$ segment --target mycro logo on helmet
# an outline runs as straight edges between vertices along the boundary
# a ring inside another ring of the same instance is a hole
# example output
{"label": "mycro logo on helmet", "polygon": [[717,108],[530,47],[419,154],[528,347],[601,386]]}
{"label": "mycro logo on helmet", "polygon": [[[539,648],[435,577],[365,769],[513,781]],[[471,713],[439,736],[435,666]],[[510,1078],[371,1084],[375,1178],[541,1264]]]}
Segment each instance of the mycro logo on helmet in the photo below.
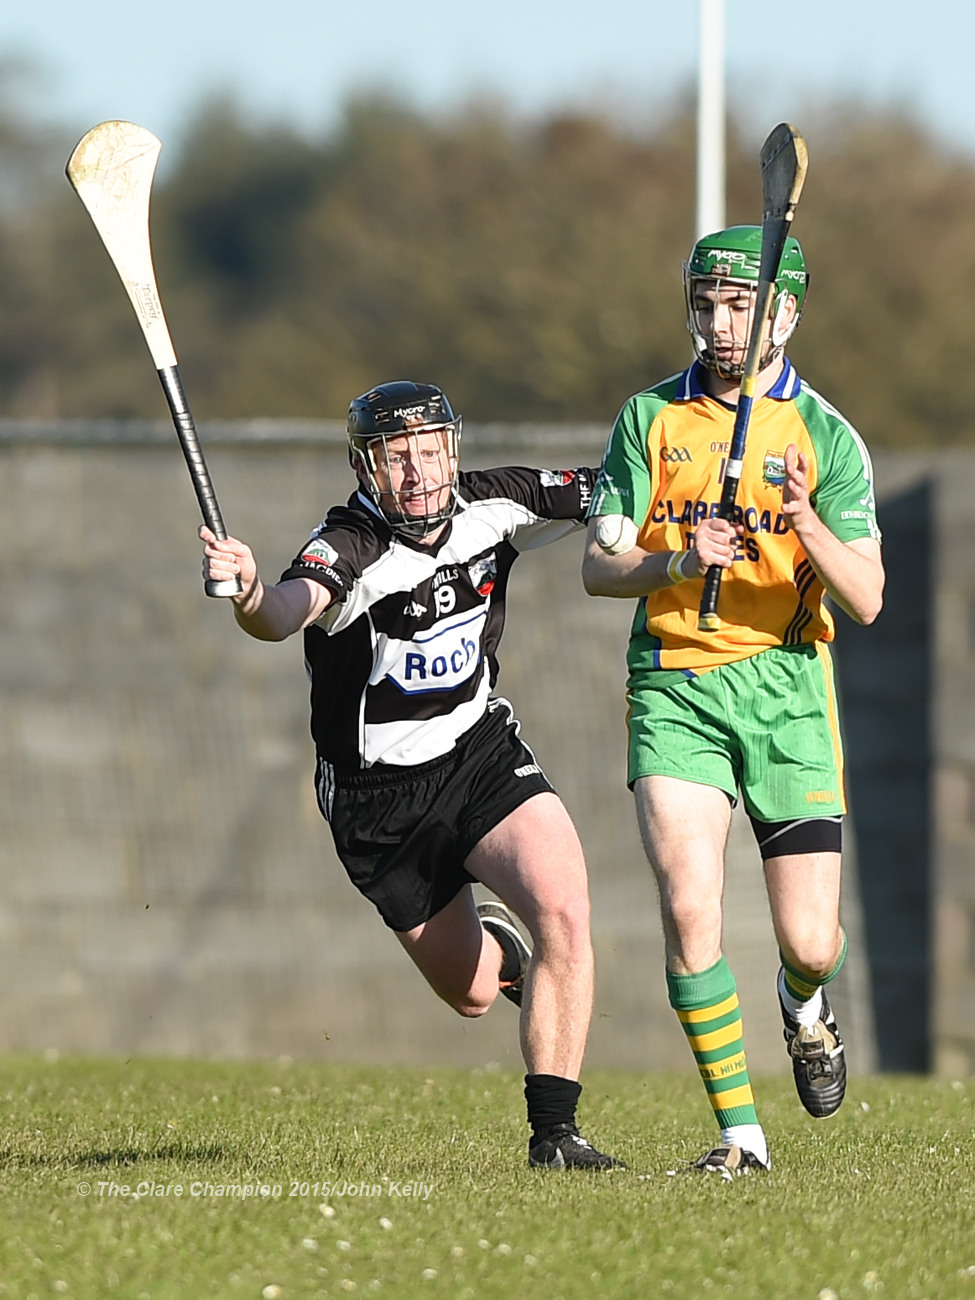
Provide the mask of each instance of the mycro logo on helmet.
{"label": "mycro logo on helmet", "polygon": [[397,408],[393,410],[393,416],[405,419],[415,418],[423,413],[426,405],[421,403],[413,406]]}

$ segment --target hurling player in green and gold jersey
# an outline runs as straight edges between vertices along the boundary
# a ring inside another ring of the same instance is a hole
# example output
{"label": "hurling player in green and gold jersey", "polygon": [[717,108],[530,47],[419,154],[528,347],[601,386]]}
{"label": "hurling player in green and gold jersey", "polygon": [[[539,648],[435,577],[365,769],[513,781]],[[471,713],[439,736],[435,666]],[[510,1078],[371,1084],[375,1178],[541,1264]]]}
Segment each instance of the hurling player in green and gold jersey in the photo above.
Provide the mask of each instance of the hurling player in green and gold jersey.
{"label": "hurling player in green and gold jersey", "polygon": [[[611,434],[591,507],[583,579],[589,594],[637,600],[628,655],[628,775],[645,849],[659,884],[670,1001],[684,1027],[721,1132],[721,1143],[696,1162],[701,1169],[769,1168],[768,1144],[757,1115],[745,1058],[736,983],[721,950],[724,852],[734,800],[744,801],[763,859],[773,924],[781,956],[778,994],[798,1095],[809,1114],[825,1118],[838,1111],[846,1086],[845,1048],[823,987],[839,972],[847,947],[839,916],[842,817],[845,810],[839,727],[829,651],[835,628],[824,596],[859,623],[870,624],[881,609],[884,579],[870,458],[859,435],[841,415],[800,378],[783,350],[802,314],[808,279],[800,245],[790,236],[781,261],[761,356],[734,519],[717,517],[759,275],[761,227],[739,226],[702,238],[683,267],[688,323],[697,359],[690,368],[628,399]],[[713,563],[722,567],[718,632],[697,629],[704,573]]]}

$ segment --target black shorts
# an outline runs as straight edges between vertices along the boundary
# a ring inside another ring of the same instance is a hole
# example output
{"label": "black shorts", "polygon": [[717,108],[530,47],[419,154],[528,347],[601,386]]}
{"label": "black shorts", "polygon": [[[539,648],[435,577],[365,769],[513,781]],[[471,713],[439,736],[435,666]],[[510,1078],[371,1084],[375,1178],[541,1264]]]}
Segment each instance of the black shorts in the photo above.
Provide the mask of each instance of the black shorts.
{"label": "black shorts", "polygon": [[337,853],[355,887],[376,906],[386,925],[400,933],[416,927],[440,911],[473,878],[464,867],[464,860],[480,840],[521,804],[538,793],[554,791],[529,749],[520,739],[517,722],[506,700],[492,699],[484,716],[458,742],[450,754],[413,767],[376,767],[356,773],[337,773],[319,756],[315,780],[319,806],[330,826]]}

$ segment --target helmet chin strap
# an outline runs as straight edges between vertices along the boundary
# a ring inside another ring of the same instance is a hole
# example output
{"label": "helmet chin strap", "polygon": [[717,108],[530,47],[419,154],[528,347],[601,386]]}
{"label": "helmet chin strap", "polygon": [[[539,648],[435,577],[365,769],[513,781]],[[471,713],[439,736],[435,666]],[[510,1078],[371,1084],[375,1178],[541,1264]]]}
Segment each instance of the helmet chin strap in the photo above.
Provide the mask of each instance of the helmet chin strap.
{"label": "helmet chin strap", "polygon": [[[783,292],[778,297],[774,315],[759,364],[759,372],[765,369],[780,355],[798,323],[798,316],[787,320],[789,295]],[[726,365],[718,362],[713,345],[713,334],[710,339],[696,330],[691,330],[696,353],[700,363],[724,380],[730,381],[740,378],[743,373],[747,345],[743,346],[741,360],[733,365]]]}

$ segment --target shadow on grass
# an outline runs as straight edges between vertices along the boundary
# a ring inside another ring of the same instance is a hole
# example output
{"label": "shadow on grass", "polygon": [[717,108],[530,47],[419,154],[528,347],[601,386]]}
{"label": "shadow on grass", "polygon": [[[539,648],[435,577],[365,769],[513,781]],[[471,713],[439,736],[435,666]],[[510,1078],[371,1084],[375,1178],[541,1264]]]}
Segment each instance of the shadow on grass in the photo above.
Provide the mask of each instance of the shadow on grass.
{"label": "shadow on grass", "polygon": [[0,1168],[31,1168],[44,1167],[74,1169],[116,1167],[120,1168],[144,1163],[173,1161],[204,1164],[222,1161],[232,1154],[227,1148],[217,1145],[188,1147],[178,1142],[146,1149],[119,1148],[105,1151],[87,1151],[59,1156],[44,1154],[34,1155],[7,1149],[0,1150]]}

